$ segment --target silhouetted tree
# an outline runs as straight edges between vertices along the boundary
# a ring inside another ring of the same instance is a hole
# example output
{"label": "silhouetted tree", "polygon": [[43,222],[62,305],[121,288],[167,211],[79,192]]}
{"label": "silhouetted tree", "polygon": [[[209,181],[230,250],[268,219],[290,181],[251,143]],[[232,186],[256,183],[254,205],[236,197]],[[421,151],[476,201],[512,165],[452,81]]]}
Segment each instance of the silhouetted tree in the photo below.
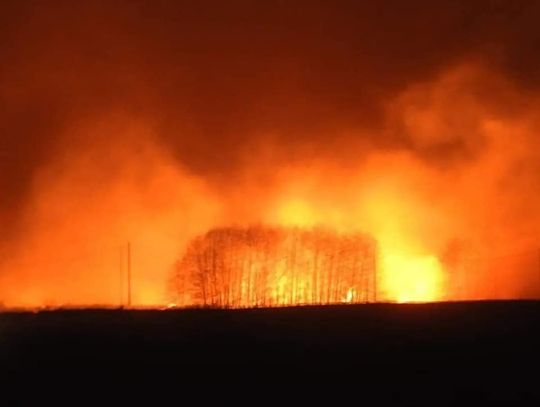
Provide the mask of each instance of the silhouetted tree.
{"label": "silhouetted tree", "polygon": [[363,234],[339,234],[332,230],[318,227],[310,229],[259,226],[243,228],[235,227],[213,229],[191,241],[182,256],[175,264],[171,287],[179,304],[221,307],[242,307],[265,306],[312,303],[362,302],[373,301],[376,273],[376,246],[373,239]]}

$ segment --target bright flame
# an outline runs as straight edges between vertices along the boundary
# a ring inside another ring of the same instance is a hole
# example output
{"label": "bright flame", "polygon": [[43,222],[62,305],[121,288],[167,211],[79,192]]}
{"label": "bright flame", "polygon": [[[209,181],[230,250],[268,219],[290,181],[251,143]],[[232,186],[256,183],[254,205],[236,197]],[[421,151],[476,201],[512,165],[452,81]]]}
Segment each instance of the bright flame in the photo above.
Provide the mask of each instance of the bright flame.
{"label": "bright flame", "polygon": [[423,256],[411,256],[395,253],[383,255],[382,263],[382,267],[385,278],[384,281],[387,295],[398,302],[426,302],[439,300],[442,295],[442,286],[443,272],[440,263],[436,257],[431,255]]}
{"label": "bright flame", "polygon": [[354,295],[354,288],[349,288],[345,297],[342,301],[344,303],[351,303],[353,299]]}
{"label": "bright flame", "polygon": [[292,199],[281,206],[278,211],[278,217],[282,224],[287,225],[291,225],[300,226],[304,227],[313,225],[315,221],[315,215],[312,208],[305,201],[298,199]]}

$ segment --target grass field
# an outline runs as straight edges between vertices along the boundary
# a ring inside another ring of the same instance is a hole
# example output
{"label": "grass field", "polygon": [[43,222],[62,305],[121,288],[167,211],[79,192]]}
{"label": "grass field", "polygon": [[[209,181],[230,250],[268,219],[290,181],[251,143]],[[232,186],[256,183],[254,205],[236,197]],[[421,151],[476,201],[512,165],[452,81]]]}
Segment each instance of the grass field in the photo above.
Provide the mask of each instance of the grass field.
{"label": "grass field", "polygon": [[291,364],[303,366],[339,365],[406,366],[427,367],[448,364],[454,365],[520,363],[538,358],[540,342],[540,302],[524,301],[478,302],[417,304],[380,304],[344,306],[314,306],[264,309],[229,310],[201,309],[173,310],[64,310],[33,312],[6,312],[0,314],[0,346],[3,365],[15,368],[51,362],[65,364],[93,364],[114,363],[162,365],[238,364],[243,365]]}
{"label": "grass field", "polygon": [[[2,371],[22,374],[60,367],[72,372],[91,369],[120,372],[159,367],[196,375],[191,367],[204,367],[205,381],[225,366],[242,366],[247,373],[266,371],[273,366],[291,366],[294,372],[305,371],[332,375],[345,374],[357,382],[365,400],[369,400],[366,383],[359,378],[371,375],[376,386],[370,385],[378,405],[459,404],[476,400],[477,404],[513,405],[518,404],[537,405],[540,393],[536,373],[540,360],[540,301],[488,301],[480,302],[414,304],[385,304],[301,307],[233,310],[199,309],[173,310],[112,310],[98,309],[0,313],[0,355]],[[214,377],[224,378],[223,373],[216,373]],[[289,371],[281,369],[278,377]]]}

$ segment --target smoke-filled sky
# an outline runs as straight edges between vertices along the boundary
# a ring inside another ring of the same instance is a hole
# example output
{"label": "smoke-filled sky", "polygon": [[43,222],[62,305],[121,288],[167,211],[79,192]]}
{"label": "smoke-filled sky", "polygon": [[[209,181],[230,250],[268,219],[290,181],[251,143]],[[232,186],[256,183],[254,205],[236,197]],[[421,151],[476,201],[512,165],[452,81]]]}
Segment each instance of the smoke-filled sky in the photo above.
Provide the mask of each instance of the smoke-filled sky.
{"label": "smoke-filled sky", "polygon": [[[13,305],[116,303],[120,293],[121,246],[132,240],[134,257],[134,300],[139,303],[166,303],[166,277],[188,240],[214,226],[258,222],[311,224],[326,223],[340,229],[358,229],[373,234],[388,251],[439,263],[447,282],[458,269],[475,288],[460,294],[458,282],[446,286],[443,297],[529,296],[538,276],[537,249],[540,245],[540,51],[540,2],[536,1],[238,1],[4,1],[0,5],[0,301]],[[474,268],[464,262],[464,255],[479,260]],[[517,254],[533,252],[535,261]]]}

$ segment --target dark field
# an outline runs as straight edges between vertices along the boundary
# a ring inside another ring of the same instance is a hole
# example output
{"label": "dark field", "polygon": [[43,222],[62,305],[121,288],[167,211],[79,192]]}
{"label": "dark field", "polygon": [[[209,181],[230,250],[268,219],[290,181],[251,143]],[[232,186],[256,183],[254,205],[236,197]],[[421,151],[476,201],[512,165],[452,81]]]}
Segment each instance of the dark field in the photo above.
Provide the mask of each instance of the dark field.
{"label": "dark field", "polygon": [[392,389],[392,383],[424,377],[436,383],[457,386],[499,400],[516,397],[535,398],[540,394],[538,381],[540,336],[540,302],[524,301],[498,302],[447,303],[416,305],[393,305],[389,304],[237,310],[220,310],[200,309],[159,311],[137,310],[74,310],[0,314],[0,332],[2,369],[17,372],[28,372],[46,366],[78,368],[127,369],[152,366],[169,367],[192,365],[244,365],[254,371],[270,365],[289,365],[332,373],[351,371],[356,374],[371,372],[385,375],[385,385]]}
{"label": "dark field", "polygon": [[496,301],[491,302],[449,303],[398,305],[386,304],[300,307],[239,310],[194,309],[180,310],[64,310],[29,313],[8,312],[0,314],[1,357],[5,365],[17,367],[52,361],[59,363],[129,363],[158,365],[227,364],[258,365],[265,364],[322,365],[390,365],[429,366],[435,364],[485,364],[518,363],[540,357],[540,302]]}

